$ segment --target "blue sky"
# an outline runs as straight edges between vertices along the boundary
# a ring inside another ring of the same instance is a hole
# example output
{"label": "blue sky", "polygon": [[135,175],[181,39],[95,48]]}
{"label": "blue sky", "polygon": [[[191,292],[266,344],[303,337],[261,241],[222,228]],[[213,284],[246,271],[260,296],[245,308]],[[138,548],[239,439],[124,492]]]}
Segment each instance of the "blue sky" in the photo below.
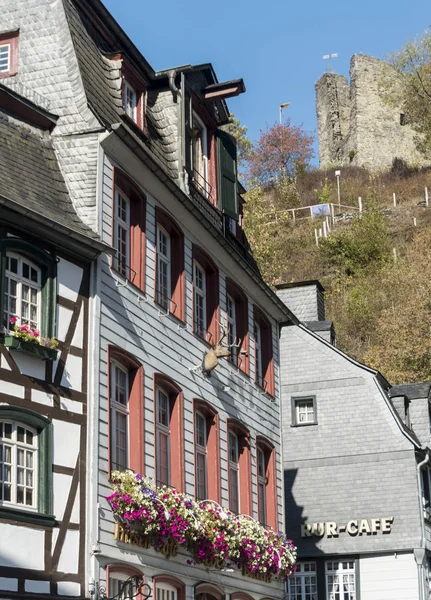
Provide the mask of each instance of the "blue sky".
{"label": "blue sky", "polygon": [[396,0],[335,0],[331,1],[305,0],[295,2],[278,0],[220,0],[216,2],[201,0],[104,0],[107,7],[153,67],[158,70],[184,64],[212,63],[220,81],[242,77],[246,83],[247,93],[228,101],[229,108],[247,128],[251,139],[256,139],[266,123],[273,124],[278,118],[280,103],[292,102],[285,112],[295,124],[302,124],[305,130],[315,133],[316,127],[314,84],[325,70],[324,54],[338,52],[339,58],[334,60],[334,70],[347,76],[351,54],[362,52],[382,59],[430,26],[430,0],[411,0],[407,3]]}

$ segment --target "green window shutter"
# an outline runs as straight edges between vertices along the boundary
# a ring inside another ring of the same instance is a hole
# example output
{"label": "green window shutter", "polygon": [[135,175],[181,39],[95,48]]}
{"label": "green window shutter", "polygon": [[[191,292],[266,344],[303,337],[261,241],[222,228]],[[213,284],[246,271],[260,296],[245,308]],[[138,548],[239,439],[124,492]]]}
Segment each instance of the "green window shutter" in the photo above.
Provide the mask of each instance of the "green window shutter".
{"label": "green window shutter", "polygon": [[223,213],[227,215],[238,222],[237,174],[237,162],[236,141],[234,137],[220,129],[217,133],[218,139],[218,159],[219,187],[218,191],[219,203],[219,207]]}

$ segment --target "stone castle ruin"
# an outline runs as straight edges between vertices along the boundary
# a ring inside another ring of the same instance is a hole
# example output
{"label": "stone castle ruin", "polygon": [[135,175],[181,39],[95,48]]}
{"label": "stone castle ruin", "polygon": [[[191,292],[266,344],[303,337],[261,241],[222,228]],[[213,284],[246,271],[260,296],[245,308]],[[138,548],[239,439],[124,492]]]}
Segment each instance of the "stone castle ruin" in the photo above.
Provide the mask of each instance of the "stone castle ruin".
{"label": "stone castle ruin", "polygon": [[415,138],[418,134],[408,125],[407,120],[400,107],[388,102],[390,92],[399,82],[399,76],[394,68],[380,60],[366,55],[354,54],[351,60],[350,69],[350,87],[346,77],[333,73],[325,73],[316,84],[316,101],[320,167],[351,164],[364,167],[372,171],[390,169],[394,158],[400,158],[410,164],[424,164],[424,157],[416,149]]}

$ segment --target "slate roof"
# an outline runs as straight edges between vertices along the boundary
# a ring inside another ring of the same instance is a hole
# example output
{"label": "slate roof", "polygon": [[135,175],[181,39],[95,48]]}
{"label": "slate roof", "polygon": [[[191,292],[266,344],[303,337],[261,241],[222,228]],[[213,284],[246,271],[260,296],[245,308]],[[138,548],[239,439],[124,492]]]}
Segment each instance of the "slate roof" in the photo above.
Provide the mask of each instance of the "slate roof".
{"label": "slate roof", "polygon": [[304,322],[304,323],[309,330],[313,331],[329,331],[334,328],[333,327],[333,321],[324,320],[322,321],[310,321]]}
{"label": "slate roof", "polygon": [[[148,135],[144,133],[124,116],[121,97],[121,62],[108,57],[120,53],[123,49],[113,42],[106,39],[98,32],[84,12],[77,6],[73,0],[63,0],[63,2],[82,79],[89,106],[102,125],[108,128],[115,123],[122,122],[125,127],[130,128],[153,153],[169,175],[174,178],[178,177],[175,153],[170,150],[175,142],[175,132],[169,126],[167,120],[162,118],[156,101],[157,91],[149,88],[147,96],[146,118]],[[149,67],[145,60],[144,67]],[[144,61],[143,56],[139,63]]]}
{"label": "slate roof", "polygon": [[68,191],[58,165],[49,134],[27,126],[21,126],[0,112],[0,196],[23,208],[31,211],[80,235],[95,241],[99,240],[98,235],[83,223],[76,214],[69,196]]}
{"label": "slate roof", "polygon": [[401,396],[405,396],[411,400],[422,398],[428,398],[431,386],[431,382],[419,382],[421,383],[404,384],[391,387],[390,392],[390,397]]}

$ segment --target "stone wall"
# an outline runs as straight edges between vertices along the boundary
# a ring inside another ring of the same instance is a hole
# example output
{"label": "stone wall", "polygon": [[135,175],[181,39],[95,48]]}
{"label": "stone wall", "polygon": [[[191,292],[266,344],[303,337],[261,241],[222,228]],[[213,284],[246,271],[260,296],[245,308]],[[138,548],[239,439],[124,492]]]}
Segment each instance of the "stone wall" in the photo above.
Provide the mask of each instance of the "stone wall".
{"label": "stone wall", "polygon": [[399,81],[396,71],[388,64],[378,59],[363,55],[354,55],[351,60],[350,69],[350,87],[346,77],[333,73],[325,73],[316,84],[316,107],[317,113],[320,167],[351,164],[365,167],[373,171],[390,168],[395,157],[401,158],[407,162],[425,164],[424,157],[416,150],[415,141],[416,134],[410,126],[402,124],[402,111],[400,106],[389,104],[388,99],[391,88],[396,87]]}

